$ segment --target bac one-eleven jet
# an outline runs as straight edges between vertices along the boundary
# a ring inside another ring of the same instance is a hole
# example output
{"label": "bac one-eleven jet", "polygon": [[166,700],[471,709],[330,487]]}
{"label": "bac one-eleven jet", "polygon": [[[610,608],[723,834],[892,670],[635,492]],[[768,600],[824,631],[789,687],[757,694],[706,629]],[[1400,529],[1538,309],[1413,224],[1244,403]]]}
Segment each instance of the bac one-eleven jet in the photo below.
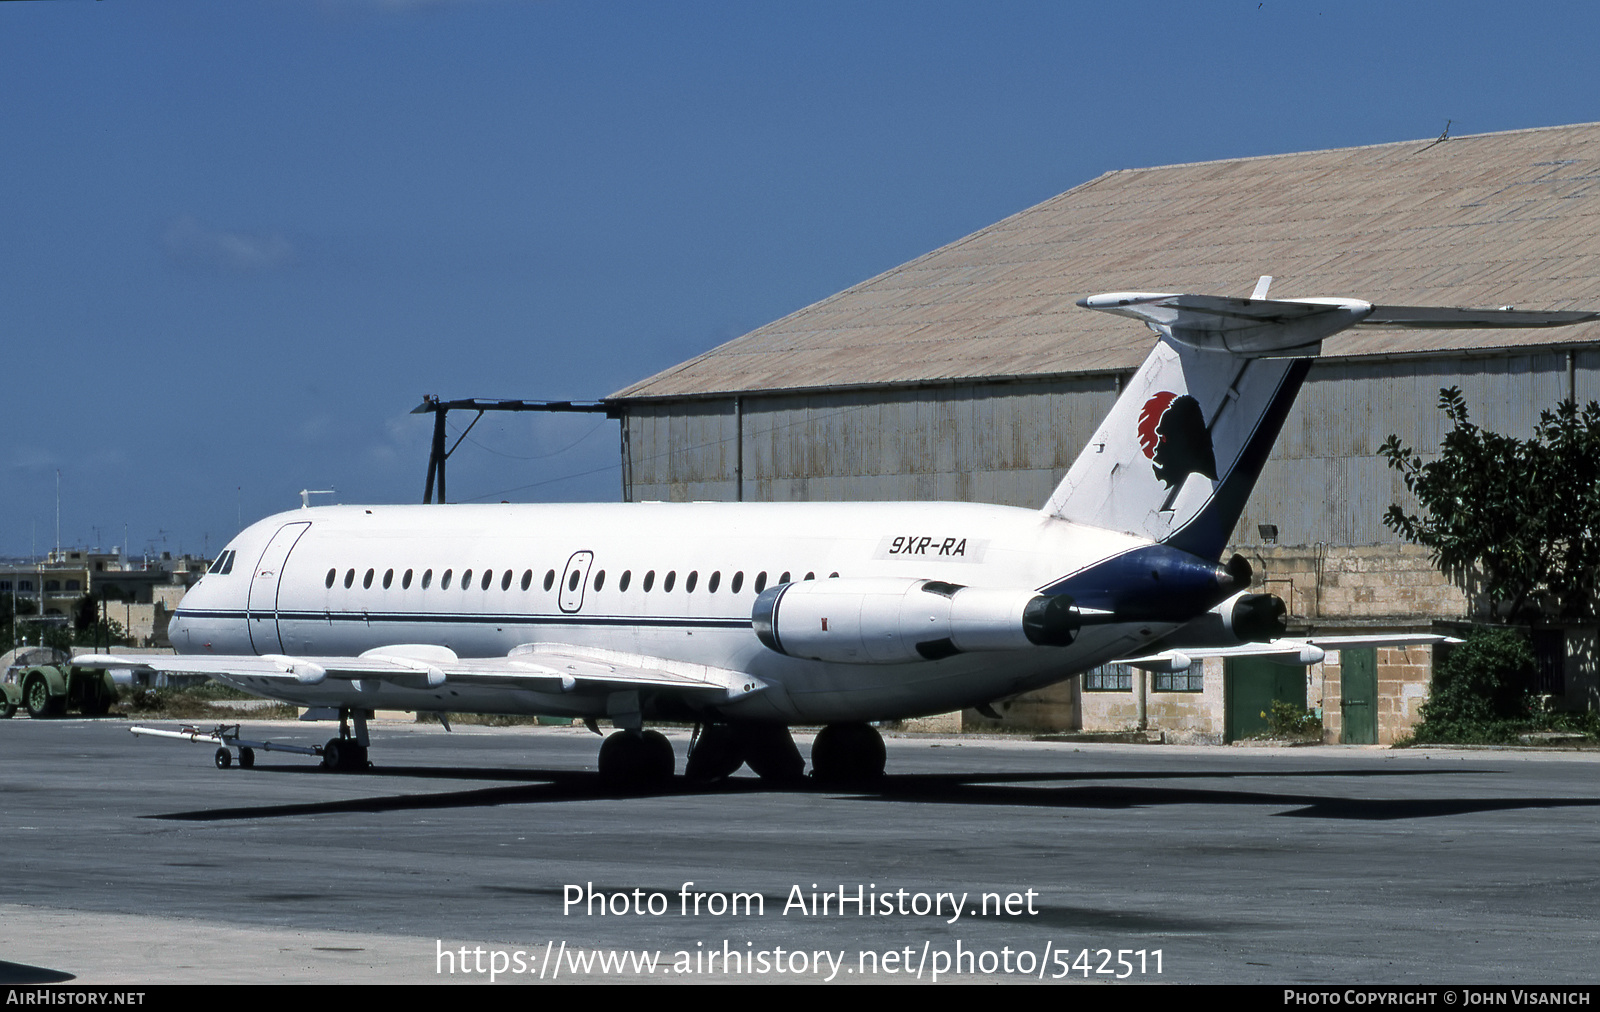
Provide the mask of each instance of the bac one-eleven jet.
{"label": "bac one-eleven jet", "polygon": [[[354,506],[303,509],[266,518],[237,535],[177,609],[168,634],[179,655],[156,662],[163,671],[203,673],[252,693],[339,715],[340,733],[319,750],[332,769],[367,768],[366,716],[374,709],[567,716],[615,725],[599,751],[601,778],[619,787],[655,787],[674,773],[672,746],[646,720],[696,722],[685,773],[697,781],[725,777],[745,761],[763,777],[795,778],[804,766],[787,728],[822,724],[811,755],[818,778],[870,777],[883,771],[884,744],[869,723],[980,706],[1121,659],[1171,671],[1205,655],[1255,653],[1306,664],[1322,657],[1315,641],[1284,639],[1283,602],[1248,590],[1249,566],[1219,559],[1322,340],[1349,327],[1552,327],[1600,318],[1600,313],[1385,307],[1351,299],[1268,299],[1265,277],[1250,298],[1120,292],[1081,299],[1080,306],[1142,320],[1160,339],[1042,510],[929,502]],[[77,663],[137,667],[148,659],[102,656]]]}

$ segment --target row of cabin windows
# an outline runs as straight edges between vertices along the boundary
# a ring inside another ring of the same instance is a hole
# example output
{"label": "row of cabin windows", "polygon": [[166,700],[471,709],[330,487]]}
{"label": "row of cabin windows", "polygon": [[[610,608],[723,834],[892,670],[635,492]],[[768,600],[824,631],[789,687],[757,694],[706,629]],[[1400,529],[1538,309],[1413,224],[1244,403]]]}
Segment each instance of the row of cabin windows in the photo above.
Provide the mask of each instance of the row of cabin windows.
{"label": "row of cabin windows", "polygon": [[[729,580],[729,592],[737,594],[744,588],[745,574],[740,570]],[[616,585],[618,592],[628,592],[632,581],[632,570],[625,570],[618,579]],[[707,593],[717,593],[722,581],[721,571],[714,571],[706,582]],[[663,592],[672,592],[677,582],[677,571],[668,571],[661,581]],[[684,579],[684,592],[693,593],[699,582],[699,571],[691,571]],[[457,584],[462,590],[472,589],[474,571],[470,568],[463,571]],[[576,592],[584,575],[576,569],[569,574],[567,592]],[[753,591],[758,594],[766,589],[769,575],[762,570],[753,581]],[[494,582],[494,570],[484,570],[479,581],[479,589],[488,591]],[[656,570],[646,571],[641,583],[644,592],[652,591],[656,582]],[[450,590],[454,576],[453,570],[446,569],[439,578],[440,590]],[[606,570],[595,571],[591,589],[601,591],[606,583]],[[395,570],[387,569],[380,580],[382,589],[389,590],[395,582]],[[361,578],[362,589],[371,589],[376,577],[376,570],[369,568]],[[514,571],[504,570],[499,582],[501,590],[508,591],[513,583]],[[353,588],[358,573],[352,567],[343,574],[343,588]],[[519,582],[522,591],[530,590],[534,576],[532,569],[524,571]],[[331,590],[339,580],[337,567],[328,569],[324,585]],[[542,583],[544,591],[552,590],[557,575],[552,568],[545,574]],[[401,590],[409,589],[413,582],[414,570],[408,569],[399,579]],[[429,590],[433,582],[433,569],[424,570],[420,583],[421,589]],[[792,573],[785,571],[775,583],[780,584],[791,582]],[[802,580],[810,581],[816,578],[814,572],[807,572]],[[837,578],[840,573],[832,572],[828,577]]]}

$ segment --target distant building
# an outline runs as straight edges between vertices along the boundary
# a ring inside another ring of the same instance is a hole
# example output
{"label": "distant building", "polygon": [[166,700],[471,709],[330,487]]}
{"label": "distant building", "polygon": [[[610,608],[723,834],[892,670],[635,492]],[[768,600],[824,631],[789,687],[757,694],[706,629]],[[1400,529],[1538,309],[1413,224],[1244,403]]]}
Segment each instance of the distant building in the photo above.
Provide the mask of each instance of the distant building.
{"label": "distant building", "polygon": [[[1600,308],[1600,123],[1285,155],[1114,171],[615,393],[609,401],[621,415],[624,497],[630,500],[974,500],[1037,508],[1044,503],[1151,345],[1151,334],[1133,323],[1074,307],[1079,296],[1118,289],[1248,295],[1259,274],[1275,275],[1274,296],[1351,296],[1389,304]],[[1391,432],[1423,453],[1440,443],[1444,418],[1434,407],[1441,387],[1460,386],[1478,425],[1526,438],[1542,410],[1565,398],[1600,399],[1600,324],[1545,331],[1348,331],[1327,341],[1233,537],[1265,588],[1288,601],[1295,632],[1443,629],[1469,613],[1467,597],[1381,524],[1383,511],[1407,492],[1375,451]],[[1273,697],[1320,707],[1331,742],[1393,742],[1417,722],[1430,675],[1432,650],[1347,650],[1308,670],[1242,661],[1161,677],[1114,666],[999,707],[1006,721],[1078,729],[1157,728],[1180,740],[1223,741],[1253,734]],[[1551,629],[1537,634],[1542,690],[1575,708],[1600,704],[1600,679],[1577,659],[1594,654],[1593,630]]]}
{"label": "distant building", "polygon": [[206,572],[207,561],[196,557],[165,552],[153,559],[131,560],[120,554],[74,549],[52,550],[43,560],[0,563],[0,595],[13,595],[20,613],[72,618],[80,600],[89,595],[104,603],[102,613],[122,626],[137,646],[164,646],[167,623],[184,593]]}

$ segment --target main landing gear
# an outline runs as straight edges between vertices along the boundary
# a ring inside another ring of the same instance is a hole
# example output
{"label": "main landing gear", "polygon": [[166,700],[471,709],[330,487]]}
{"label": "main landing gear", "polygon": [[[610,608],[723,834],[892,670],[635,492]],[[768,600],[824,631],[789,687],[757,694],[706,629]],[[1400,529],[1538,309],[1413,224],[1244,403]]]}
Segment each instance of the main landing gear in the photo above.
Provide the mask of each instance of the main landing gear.
{"label": "main landing gear", "polygon": [[[702,785],[724,780],[746,762],[763,780],[783,784],[803,783],[804,762],[786,726],[775,724],[700,724],[691,742],[684,775],[691,783]],[[650,792],[664,789],[670,783],[675,761],[671,744],[659,731],[623,728],[607,737],[600,750],[598,764],[601,781],[609,790],[619,792]]]}
{"label": "main landing gear", "polygon": [[804,762],[787,727],[782,725],[758,723],[736,725],[714,723],[699,725],[691,742],[685,770],[685,777],[695,784],[709,784],[725,779],[746,763],[762,779],[782,784],[800,783],[803,779]]}
{"label": "main landing gear", "polygon": [[601,781],[609,790],[646,792],[660,790],[667,786],[674,771],[675,759],[671,744],[661,732],[653,730],[619,730],[607,737],[600,750],[598,764]]}
{"label": "main landing gear", "polygon": [[882,777],[886,763],[886,751],[881,735],[871,725],[863,723],[829,724],[815,738],[812,749],[812,777],[821,784],[856,784],[872,782]]}
{"label": "main landing gear", "polygon": [[[764,780],[795,784],[803,780],[804,762],[786,726],[771,724],[712,724],[701,725],[692,739],[685,771],[686,778],[697,784],[713,783],[727,778],[746,762]],[[812,777],[819,783],[834,785],[871,783],[883,775],[886,759],[884,743],[878,731],[866,723],[830,724],[817,735],[812,748]]]}

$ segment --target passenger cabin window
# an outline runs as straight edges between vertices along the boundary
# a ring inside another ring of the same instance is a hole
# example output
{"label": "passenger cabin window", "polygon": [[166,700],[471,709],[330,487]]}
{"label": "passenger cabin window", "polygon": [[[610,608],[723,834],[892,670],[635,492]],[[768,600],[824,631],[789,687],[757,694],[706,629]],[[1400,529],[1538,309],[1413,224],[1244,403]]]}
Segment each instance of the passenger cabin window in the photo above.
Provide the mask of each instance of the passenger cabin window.
{"label": "passenger cabin window", "polygon": [[483,574],[480,585],[480,590],[488,590],[493,580],[493,570],[486,570]]}
{"label": "passenger cabin window", "polygon": [[714,571],[708,581],[707,589],[709,593],[716,593],[720,582],[720,571]]}
{"label": "passenger cabin window", "polygon": [[531,569],[525,571],[522,577],[520,585],[522,591],[526,591],[530,588],[533,575]]}
{"label": "passenger cabin window", "polygon": [[470,568],[463,571],[461,578],[460,586],[462,590],[466,590],[470,589],[473,571]]}
{"label": "passenger cabin window", "polygon": [[555,579],[555,573],[553,569],[548,571],[544,580],[543,585],[545,591],[551,590]]}
{"label": "passenger cabin window", "polygon": [[452,577],[452,570],[448,569],[442,574],[441,581],[441,589],[446,590],[450,588]]}
{"label": "passenger cabin window", "polygon": [[697,584],[698,576],[697,571],[692,571],[687,575],[685,588],[687,593],[693,593]]}
{"label": "passenger cabin window", "polygon": [[405,571],[402,580],[402,590],[409,589],[413,578],[413,570],[409,569]]}
{"label": "passenger cabin window", "polygon": [[605,570],[601,570],[596,573],[593,584],[593,587],[595,591],[601,590],[605,581]]}
{"label": "passenger cabin window", "polygon": [[568,591],[571,592],[576,590],[579,584],[581,578],[581,574],[579,570],[575,569],[571,573],[568,582]]}
{"label": "passenger cabin window", "polygon": [[786,584],[791,582],[791,573],[785,570],[782,574],[778,582],[781,584]]}
{"label": "passenger cabin window", "polygon": [[394,573],[393,569],[389,569],[385,572],[382,583],[382,586],[384,590],[390,589],[393,581]]}
{"label": "passenger cabin window", "polygon": [[336,568],[330,568],[327,574],[325,582],[325,586],[329,589],[333,587],[336,580],[337,574]]}
{"label": "passenger cabin window", "polygon": [[738,594],[743,586],[744,575],[741,570],[735,574],[732,580],[730,588],[731,593]]}
{"label": "passenger cabin window", "polygon": [[344,587],[348,589],[353,586],[355,575],[354,569],[348,569],[343,582]]}
{"label": "passenger cabin window", "polygon": [[366,572],[363,579],[363,589],[370,589],[375,575],[375,570],[370,568]]}
{"label": "passenger cabin window", "polygon": [[655,578],[655,571],[651,570],[646,573],[643,583],[643,590],[648,593],[652,590]]}
{"label": "passenger cabin window", "polygon": [[758,594],[765,590],[767,582],[767,575],[764,570],[758,574],[754,584],[754,591]]}
{"label": "passenger cabin window", "polygon": [[618,588],[620,592],[627,592],[631,579],[631,570],[625,570],[619,580]]}
{"label": "passenger cabin window", "polygon": [[431,568],[424,572],[421,583],[421,587],[424,591],[430,588],[432,581],[432,572]]}
{"label": "passenger cabin window", "polygon": [[811,581],[815,579],[815,575],[814,572],[807,572],[804,578],[805,581]]}
{"label": "passenger cabin window", "polygon": [[664,592],[671,592],[675,583],[676,573],[670,570],[664,579],[663,586]]}

